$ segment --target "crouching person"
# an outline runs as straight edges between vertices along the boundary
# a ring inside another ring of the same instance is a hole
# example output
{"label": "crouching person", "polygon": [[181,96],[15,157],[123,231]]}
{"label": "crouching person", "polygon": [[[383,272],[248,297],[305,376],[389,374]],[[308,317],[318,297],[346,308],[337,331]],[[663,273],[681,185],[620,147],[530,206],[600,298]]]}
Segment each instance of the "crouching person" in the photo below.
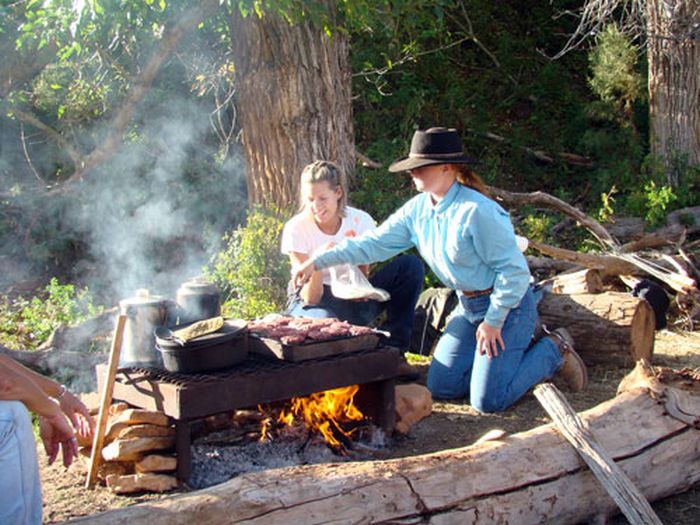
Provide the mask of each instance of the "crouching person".
{"label": "crouching person", "polygon": [[414,133],[409,156],[390,165],[389,171],[409,173],[418,193],[375,230],[357,238],[346,239],[330,250],[315,254],[297,267],[294,279],[297,285],[307,282],[317,270],[343,263],[365,264],[385,259],[415,247],[444,286],[458,291],[459,304],[436,347],[428,374],[428,387],[435,398],[460,398],[468,395],[472,406],[482,412],[502,411],[514,403],[533,386],[561,371],[575,389],[584,388],[586,381],[586,370],[573,348],[570,334],[560,329],[530,345],[538,316],[530,285],[530,271],[519,248],[510,218],[500,205],[490,198],[483,182],[468,166],[474,161],[463,153],[460,136],[454,129],[432,128]]}
{"label": "crouching person", "polygon": [[[382,313],[386,313],[386,323],[381,327],[391,333],[387,344],[404,350],[408,349],[413,326],[415,306],[423,283],[424,270],[421,262],[415,255],[403,254],[370,275],[369,265],[359,265],[359,270],[366,276],[373,287],[386,290],[391,298],[385,302],[369,299],[358,300],[338,298],[333,295],[331,284],[331,275],[328,269],[314,271],[297,296],[291,295],[287,312],[290,316],[319,318],[333,317],[358,325],[371,325]],[[347,192],[344,174],[333,162],[317,160],[303,168],[300,183],[300,211],[285,224],[282,236],[281,251],[289,256],[292,267],[297,267],[325,249],[346,239],[359,238],[375,229],[375,222],[369,214],[347,204]],[[401,376],[415,377],[415,370],[403,361],[400,366]]]}

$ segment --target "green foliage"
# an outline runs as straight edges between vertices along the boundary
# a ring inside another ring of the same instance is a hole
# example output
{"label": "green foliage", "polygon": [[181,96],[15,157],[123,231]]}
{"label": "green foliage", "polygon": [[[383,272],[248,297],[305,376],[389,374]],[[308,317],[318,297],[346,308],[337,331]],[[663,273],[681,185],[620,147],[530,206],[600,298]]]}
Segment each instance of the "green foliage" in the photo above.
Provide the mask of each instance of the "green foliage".
{"label": "green foliage", "polygon": [[222,309],[226,315],[240,318],[251,319],[273,312],[283,310],[286,300],[286,289],[290,274],[289,259],[281,254],[279,248],[279,241],[284,223],[279,212],[257,207],[249,212],[246,224],[223,236],[224,248],[215,255],[209,267],[205,269],[205,273],[221,290],[224,299]]}
{"label": "green foliage", "polygon": [[643,216],[648,224],[653,227],[663,224],[667,213],[673,209],[672,206],[678,199],[677,195],[671,187],[667,185],[659,186],[652,180],[645,183],[642,189],[632,194],[628,200],[628,208]]}
{"label": "green foliage", "polygon": [[607,107],[612,113],[611,118],[615,119],[623,125],[628,125],[633,103],[643,95],[642,77],[637,70],[638,55],[639,51],[615,25],[608,25],[596,38],[596,46],[590,54],[589,59],[592,76],[589,80],[589,86],[605,105],[599,108],[603,113]]}
{"label": "green foliage", "polygon": [[539,214],[526,215],[521,222],[524,232],[524,236],[532,240],[540,242],[546,242],[548,237],[549,232],[554,223],[554,219],[551,215]]}
{"label": "green foliage", "polygon": [[71,325],[101,313],[103,307],[94,304],[92,295],[87,288],[77,288],[72,284],[60,284],[57,279],[53,278],[41,294],[30,299],[19,297],[12,299],[4,295],[0,296],[0,343],[19,349],[28,349],[36,347],[46,340],[57,327],[62,324]]}
{"label": "green foliage", "polygon": [[615,200],[613,196],[617,192],[617,188],[613,185],[611,189],[606,193],[601,193],[601,205],[598,211],[597,215],[600,222],[607,222],[609,223],[614,222],[614,218],[615,212],[613,204]]}
{"label": "green foliage", "polygon": [[81,69],[74,65],[52,65],[46,67],[34,81],[31,95],[36,108],[58,119],[64,119],[75,123],[80,122],[89,122],[101,116],[107,110],[107,102],[108,86],[96,84],[79,77]]}

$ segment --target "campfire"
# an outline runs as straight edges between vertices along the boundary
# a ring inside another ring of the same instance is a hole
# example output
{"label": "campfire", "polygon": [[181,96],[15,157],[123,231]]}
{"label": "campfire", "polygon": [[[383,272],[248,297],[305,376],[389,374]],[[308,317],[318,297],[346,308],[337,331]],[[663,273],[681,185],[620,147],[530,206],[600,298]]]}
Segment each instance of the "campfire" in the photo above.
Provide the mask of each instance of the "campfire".
{"label": "campfire", "polygon": [[[365,421],[366,417],[354,403],[354,398],[359,389],[358,384],[313,394],[306,397],[295,397],[280,412],[276,422],[287,427],[292,427],[302,424],[310,435],[320,433],[330,448],[337,452],[342,452],[350,442],[352,434],[357,430],[357,423]],[[267,417],[262,423],[260,442],[271,439],[272,417]]]}

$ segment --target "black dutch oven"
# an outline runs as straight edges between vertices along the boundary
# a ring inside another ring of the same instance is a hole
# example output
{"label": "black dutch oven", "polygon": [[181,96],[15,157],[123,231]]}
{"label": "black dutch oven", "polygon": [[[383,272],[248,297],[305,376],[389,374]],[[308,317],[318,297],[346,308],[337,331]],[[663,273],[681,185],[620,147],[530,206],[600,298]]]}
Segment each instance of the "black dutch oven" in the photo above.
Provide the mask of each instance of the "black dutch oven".
{"label": "black dutch oven", "polygon": [[[201,336],[183,343],[173,338],[171,329],[164,327],[155,328],[156,346],[162,357],[164,368],[168,371],[178,373],[195,373],[220,370],[234,366],[246,359],[248,352],[247,322],[239,319],[226,319],[223,326],[216,332]],[[186,328],[186,324],[172,328]]]}

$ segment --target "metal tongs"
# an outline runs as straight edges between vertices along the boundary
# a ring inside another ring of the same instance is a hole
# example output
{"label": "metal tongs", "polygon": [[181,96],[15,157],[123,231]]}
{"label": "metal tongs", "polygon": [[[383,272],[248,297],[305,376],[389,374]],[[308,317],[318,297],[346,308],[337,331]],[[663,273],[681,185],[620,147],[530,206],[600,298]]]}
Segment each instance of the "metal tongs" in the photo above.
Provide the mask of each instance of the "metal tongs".
{"label": "metal tongs", "polygon": [[300,284],[301,285],[296,286],[293,291],[288,297],[286,306],[286,310],[288,311],[294,302],[300,299],[300,294],[302,289],[304,285]]}

